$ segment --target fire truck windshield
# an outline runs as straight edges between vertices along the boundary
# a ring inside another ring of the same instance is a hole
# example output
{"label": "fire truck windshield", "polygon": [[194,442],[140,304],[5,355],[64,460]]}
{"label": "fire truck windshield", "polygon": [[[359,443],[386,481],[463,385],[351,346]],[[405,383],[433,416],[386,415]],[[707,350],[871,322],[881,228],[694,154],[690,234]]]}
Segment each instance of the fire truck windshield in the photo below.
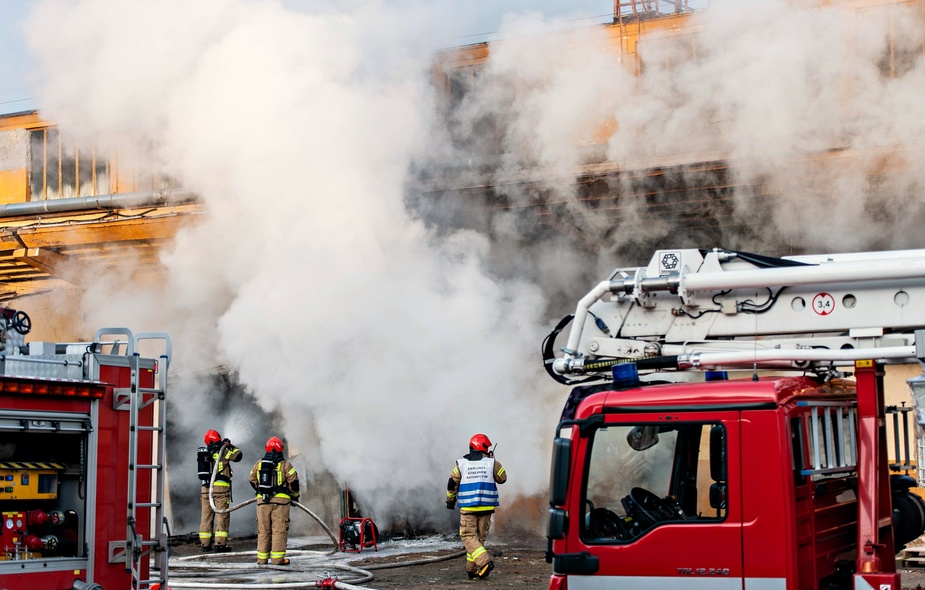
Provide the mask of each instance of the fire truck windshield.
{"label": "fire truck windshield", "polygon": [[583,498],[584,514],[581,527],[582,540],[590,543],[605,544],[631,542],[653,528],[666,523],[678,524],[724,520],[726,512],[726,466],[725,429],[720,423],[692,422],[669,425],[639,424],[606,425],[593,431],[589,439],[590,455]]}

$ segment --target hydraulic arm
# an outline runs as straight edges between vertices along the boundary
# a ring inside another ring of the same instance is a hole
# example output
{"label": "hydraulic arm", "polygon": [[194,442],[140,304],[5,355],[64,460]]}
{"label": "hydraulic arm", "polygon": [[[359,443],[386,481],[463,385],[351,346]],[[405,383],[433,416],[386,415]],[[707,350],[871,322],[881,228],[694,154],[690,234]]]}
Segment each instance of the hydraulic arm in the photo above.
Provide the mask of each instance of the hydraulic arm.
{"label": "hydraulic arm", "polygon": [[711,369],[746,366],[811,370],[851,365],[858,359],[897,363],[924,357],[925,334],[917,338],[918,331],[925,328],[925,250],[771,258],[752,254],[715,249],[711,250],[658,250],[647,267],[619,269],[580,300],[575,312],[573,323],[561,357],[553,358],[552,343],[565,321],[549,336],[543,350],[548,369],[561,382],[577,376],[610,376],[612,365],[633,360],[642,368],[677,369]]}

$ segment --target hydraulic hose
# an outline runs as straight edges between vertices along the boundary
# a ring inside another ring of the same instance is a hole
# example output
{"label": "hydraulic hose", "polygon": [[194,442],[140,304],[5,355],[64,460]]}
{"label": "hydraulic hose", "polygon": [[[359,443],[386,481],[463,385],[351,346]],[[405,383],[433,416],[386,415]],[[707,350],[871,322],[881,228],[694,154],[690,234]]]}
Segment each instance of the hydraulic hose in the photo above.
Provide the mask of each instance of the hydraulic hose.
{"label": "hydraulic hose", "polygon": [[[243,502],[225,509],[218,509],[214,503],[213,490],[214,483],[216,478],[220,461],[216,461],[211,474],[208,493],[210,506],[215,513],[229,513],[257,501],[258,497],[253,497]],[[334,546],[328,555],[336,553],[339,549],[339,541],[327,525],[313,512],[301,503],[293,500],[290,504],[304,511],[320,525],[328,535]],[[222,457],[228,444],[223,444],[218,454]]]}

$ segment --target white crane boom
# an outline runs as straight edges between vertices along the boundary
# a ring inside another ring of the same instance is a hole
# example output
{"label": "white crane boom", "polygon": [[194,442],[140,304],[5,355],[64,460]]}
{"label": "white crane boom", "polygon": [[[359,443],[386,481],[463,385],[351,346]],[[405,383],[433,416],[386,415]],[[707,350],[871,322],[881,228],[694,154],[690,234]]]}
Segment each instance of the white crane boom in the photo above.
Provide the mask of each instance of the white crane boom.
{"label": "white crane boom", "polygon": [[563,357],[546,359],[557,376],[570,376],[603,373],[619,362],[647,359],[656,367],[680,369],[742,367],[812,369],[852,364],[856,360],[874,360],[887,363],[909,363],[925,356],[925,250],[819,255],[774,258],[716,249],[709,251],[688,249],[657,251],[647,267],[619,269],[582,298],[577,307]]}

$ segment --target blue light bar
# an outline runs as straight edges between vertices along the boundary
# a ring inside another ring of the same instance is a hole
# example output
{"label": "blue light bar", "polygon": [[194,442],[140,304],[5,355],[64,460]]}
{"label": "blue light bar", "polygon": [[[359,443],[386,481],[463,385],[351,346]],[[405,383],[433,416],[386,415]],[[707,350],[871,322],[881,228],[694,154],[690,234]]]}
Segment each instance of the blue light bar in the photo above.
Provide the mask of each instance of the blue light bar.
{"label": "blue light bar", "polygon": [[638,375],[637,365],[634,363],[621,363],[612,366],[613,384],[615,389],[627,389],[640,386],[640,381]]}

